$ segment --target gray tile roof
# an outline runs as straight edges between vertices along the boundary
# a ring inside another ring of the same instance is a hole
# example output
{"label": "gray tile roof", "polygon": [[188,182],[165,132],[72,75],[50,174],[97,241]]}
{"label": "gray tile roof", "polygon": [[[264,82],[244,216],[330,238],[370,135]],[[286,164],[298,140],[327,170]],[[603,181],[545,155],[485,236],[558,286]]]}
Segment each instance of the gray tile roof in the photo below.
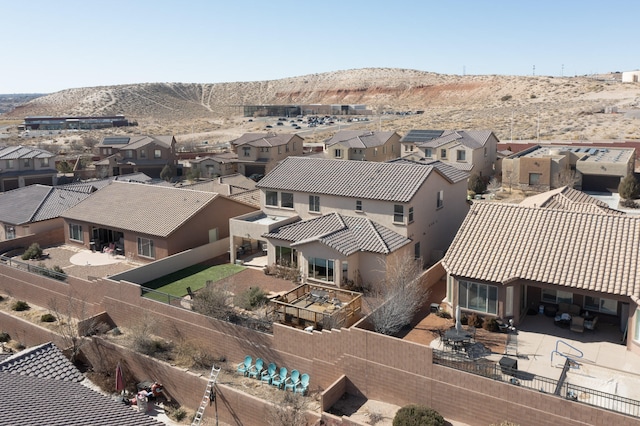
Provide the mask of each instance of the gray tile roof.
{"label": "gray tile roof", "polygon": [[[154,143],[167,148],[171,147],[173,136],[157,136],[140,135],[136,136],[116,137],[107,136],[96,146],[103,147],[101,146],[116,148],[120,150],[135,149]],[[125,140],[128,138],[128,143],[120,143],[114,144],[110,142],[117,139]]]}
{"label": "gray tile roof", "polygon": [[135,183],[116,182],[96,192],[92,196],[68,210],[61,216],[67,219],[98,224],[109,227],[137,232],[143,234],[166,237],[175,231],[194,215],[214,200],[218,195],[214,193]]}
{"label": "gray tile roof", "polygon": [[279,239],[291,242],[293,247],[312,242],[319,242],[347,256],[357,252],[365,252],[389,254],[412,241],[389,229],[366,218],[347,216],[336,213],[326,215],[284,226],[264,235],[262,237]]}
{"label": "gray tile roof", "polygon": [[80,382],[85,379],[82,374],[64,355],[53,343],[49,342],[41,345],[26,349],[11,356],[0,362],[0,371],[23,375],[66,381]]}
{"label": "gray tile roof", "polygon": [[345,145],[351,148],[369,148],[383,145],[396,133],[393,131],[375,132],[371,131],[355,130],[338,131],[333,137],[326,141],[325,145],[328,147],[337,144]]}
{"label": "gray tile roof", "polygon": [[258,188],[283,190],[308,193],[333,195],[338,196],[398,202],[409,202],[434,169],[434,167],[415,164],[403,164],[297,157],[288,157],[256,184]]}
{"label": "gray tile roof", "polygon": [[37,209],[29,222],[36,222],[56,218],[70,208],[91,196],[91,193],[81,192],[54,187],[49,193]]}
{"label": "gray tile roof", "polygon": [[405,164],[414,164],[434,167],[444,178],[453,183],[456,183],[468,179],[469,175],[466,171],[461,168],[455,167],[451,164],[436,160],[427,159],[413,160],[409,158],[399,158],[397,159],[389,160],[388,163]]}
{"label": "gray tile roof", "polygon": [[243,191],[230,194],[229,198],[249,204],[256,207],[256,208],[260,208],[260,192],[257,188],[253,190]]}
{"label": "gray tile roof", "polygon": [[249,145],[255,147],[270,147],[284,145],[295,138],[302,139],[298,136],[289,134],[263,133],[245,133],[239,138],[231,142],[235,146]]}
{"label": "gray tile roof", "polygon": [[416,145],[423,147],[428,147],[435,148],[456,141],[467,148],[476,149],[485,146],[492,133],[490,130],[470,130],[466,131],[462,130],[454,131],[456,130],[446,130],[439,137],[423,142],[416,142]]}
{"label": "gray tile roof", "polygon": [[626,213],[610,208],[606,202],[599,200],[585,193],[566,186],[529,197],[520,202],[521,206],[568,210],[597,213],[622,214]]}
{"label": "gray tile roof", "polygon": [[505,283],[521,279],[567,287],[635,297],[640,296],[640,273],[637,267],[640,261],[640,218],[629,215],[599,214],[496,203],[474,203],[443,260],[443,265],[449,274],[470,279]]}
{"label": "gray tile roof", "polygon": [[50,158],[55,155],[45,150],[30,147],[16,146],[11,146],[9,147],[0,147],[0,160],[12,159],[29,158]]}
{"label": "gray tile roof", "polygon": [[429,141],[439,137],[444,133],[444,130],[424,130],[414,129],[409,131],[406,135],[401,138],[400,142],[411,142],[416,143]]}

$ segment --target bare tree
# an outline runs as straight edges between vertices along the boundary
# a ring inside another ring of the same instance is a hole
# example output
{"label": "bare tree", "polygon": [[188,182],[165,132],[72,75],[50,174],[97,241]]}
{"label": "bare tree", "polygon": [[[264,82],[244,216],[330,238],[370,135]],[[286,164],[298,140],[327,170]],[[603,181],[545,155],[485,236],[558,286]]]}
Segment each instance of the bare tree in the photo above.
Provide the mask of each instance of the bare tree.
{"label": "bare tree", "polygon": [[557,187],[567,186],[570,188],[575,188],[576,185],[581,182],[581,175],[574,170],[570,169],[571,168],[567,168],[560,172],[557,182]]}
{"label": "bare tree", "polygon": [[63,306],[59,305],[56,299],[50,299],[49,304],[49,308],[53,313],[56,318],[56,331],[61,337],[66,347],[70,352],[70,361],[75,362],[76,358],[80,352],[82,347],[89,341],[84,337],[99,333],[106,332],[109,328],[107,324],[98,321],[98,318],[87,316],[87,304],[85,300],[81,299],[77,299],[69,295],[66,302]]}
{"label": "bare tree", "polygon": [[487,190],[492,193],[495,193],[499,191],[501,187],[501,183],[498,178],[495,176],[490,179],[490,180],[487,186]]}
{"label": "bare tree", "polygon": [[232,301],[233,295],[226,286],[212,283],[207,283],[207,285],[196,293],[192,303],[193,309],[198,313],[222,320],[227,320],[232,310]]}
{"label": "bare tree", "polygon": [[307,403],[305,399],[298,394],[287,392],[285,392],[281,402],[272,406],[270,411],[268,424],[272,426],[306,426],[308,423],[305,414]]}
{"label": "bare tree", "polygon": [[424,290],[421,285],[422,266],[422,260],[409,257],[404,257],[392,261],[386,265],[386,279],[373,284],[367,291],[367,300],[371,307],[372,313],[370,317],[376,332],[388,335],[395,335],[405,326],[409,325],[417,311],[422,307],[430,292]]}

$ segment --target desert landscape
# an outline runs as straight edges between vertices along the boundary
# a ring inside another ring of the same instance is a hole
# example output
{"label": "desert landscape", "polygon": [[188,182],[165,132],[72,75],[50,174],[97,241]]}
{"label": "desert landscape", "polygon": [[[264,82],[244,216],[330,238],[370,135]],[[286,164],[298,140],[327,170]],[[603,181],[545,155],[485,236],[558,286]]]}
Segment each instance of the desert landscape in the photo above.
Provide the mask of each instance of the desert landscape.
{"label": "desert landscape", "polygon": [[[100,131],[96,137],[100,138],[102,133],[124,132],[151,134],[174,134],[180,143],[196,143],[206,140],[211,144],[227,142],[246,132],[264,131],[264,123],[243,117],[243,105],[306,104],[363,104],[374,113],[370,121],[351,124],[351,129],[395,130],[402,134],[417,128],[444,129],[491,129],[501,141],[534,139],[545,140],[627,140],[640,138],[640,83],[622,83],[618,74],[591,76],[558,77],[546,76],[446,75],[414,70],[389,68],[366,68],[300,76],[277,80],[214,84],[148,83],[129,85],[75,88],[37,97],[24,103],[14,100],[10,111],[0,115],[0,126],[8,126],[9,137],[4,143],[22,143],[10,129],[27,116],[69,116],[122,114],[138,123],[138,127]],[[311,142],[323,140],[337,130],[337,126],[330,129],[301,130],[302,136]],[[423,114],[395,115],[400,112],[414,112],[420,110]],[[292,132],[285,127],[272,130]]]}

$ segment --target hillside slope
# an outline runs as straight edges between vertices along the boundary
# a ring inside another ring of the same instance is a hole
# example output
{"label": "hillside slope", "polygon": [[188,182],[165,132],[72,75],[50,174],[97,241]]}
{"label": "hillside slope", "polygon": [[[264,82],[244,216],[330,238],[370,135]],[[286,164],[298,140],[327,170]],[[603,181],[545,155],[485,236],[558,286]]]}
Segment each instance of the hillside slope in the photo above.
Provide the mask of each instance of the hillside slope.
{"label": "hillside slope", "polygon": [[[138,121],[142,125],[169,128],[175,135],[194,125],[202,132],[209,126],[217,127],[224,117],[240,116],[244,104],[365,104],[376,112],[387,110],[424,110],[425,114],[386,124],[402,131],[417,127],[434,128],[487,128],[495,131],[499,138],[564,138],[568,139],[639,138],[640,132],[635,116],[640,99],[640,84],[624,84],[612,81],[600,81],[584,77],[464,76],[445,75],[413,70],[382,68],[367,68],[309,75],[269,81],[205,84],[155,83],[70,89],[34,99],[6,115],[9,119],[37,115],[100,115],[123,114]],[[628,114],[601,114],[608,107],[616,107]]]}

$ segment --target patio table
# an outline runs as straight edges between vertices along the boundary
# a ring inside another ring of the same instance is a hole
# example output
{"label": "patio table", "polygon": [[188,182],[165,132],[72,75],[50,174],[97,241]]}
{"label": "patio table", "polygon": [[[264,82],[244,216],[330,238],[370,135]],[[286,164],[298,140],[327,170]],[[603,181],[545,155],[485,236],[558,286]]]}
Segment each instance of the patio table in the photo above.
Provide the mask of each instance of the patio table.
{"label": "patio table", "polygon": [[444,338],[448,340],[453,346],[454,350],[459,350],[463,348],[466,344],[471,342],[471,335],[467,332],[463,330],[459,331],[455,328],[450,329],[445,331]]}

